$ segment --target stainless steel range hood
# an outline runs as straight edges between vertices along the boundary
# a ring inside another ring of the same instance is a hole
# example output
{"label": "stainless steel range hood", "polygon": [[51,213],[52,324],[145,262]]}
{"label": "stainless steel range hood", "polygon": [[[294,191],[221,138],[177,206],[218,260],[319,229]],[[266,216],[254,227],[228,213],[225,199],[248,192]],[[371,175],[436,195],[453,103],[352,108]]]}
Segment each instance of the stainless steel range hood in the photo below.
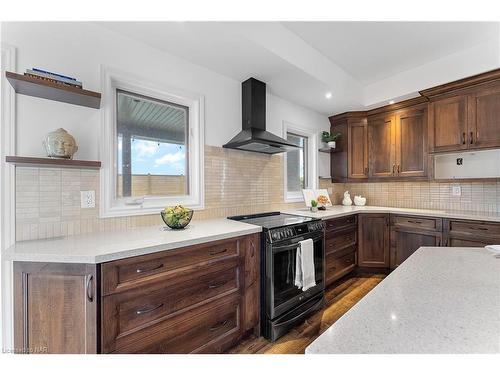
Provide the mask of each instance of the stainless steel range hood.
{"label": "stainless steel range hood", "polygon": [[242,83],[242,131],[235,136],[226,144],[222,147],[248,151],[270,154],[286,152],[297,148],[297,146],[291,143],[286,140],[266,131],[266,84],[254,78],[250,78]]}

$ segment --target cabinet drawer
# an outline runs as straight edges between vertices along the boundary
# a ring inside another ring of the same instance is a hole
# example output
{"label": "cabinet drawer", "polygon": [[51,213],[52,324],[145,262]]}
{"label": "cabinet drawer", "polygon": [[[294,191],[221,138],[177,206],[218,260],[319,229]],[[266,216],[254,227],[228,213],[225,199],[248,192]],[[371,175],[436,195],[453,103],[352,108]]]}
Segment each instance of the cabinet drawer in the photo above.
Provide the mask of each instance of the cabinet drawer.
{"label": "cabinet drawer", "polygon": [[102,266],[102,294],[105,295],[158,281],[158,280],[171,277],[178,270],[183,273],[186,267],[205,264],[215,262],[232,257],[240,256],[239,239],[226,240],[213,242],[176,250],[172,250],[105,263]]}
{"label": "cabinet drawer", "polygon": [[327,285],[334,281],[353,270],[356,264],[356,258],[355,247],[351,247],[337,254],[330,254],[326,255],[326,279]]}
{"label": "cabinet drawer", "polygon": [[461,234],[468,234],[476,236],[487,237],[500,238],[500,223],[484,222],[476,221],[449,220],[447,226],[448,232],[452,234],[454,233]]}
{"label": "cabinet drawer", "polygon": [[232,294],[214,302],[179,314],[172,318],[133,333],[122,338],[117,338],[114,353],[189,353],[195,351],[203,351],[204,347],[210,346],[214,341],[218,341],[228,336],[238,337],[241,333],[241,317],[240,298],[239,294]]}
{"label": "cabinet drawer", "polygon": [[357,231],[354,227],[353,229],[349,229],[345,231],[330,233],[328,233],[326,238],[325,245],[325,253],[327,254],[336,252],[350,246],[354,246],[357,241]]}
{"label": "cabinet drawer", "polygon": [[330,219],[325,221],[326,232],[335,231],[343,229],[349,226],[353,226],[357,224],[357,215],[349,215],[351,216],[347,216],[335,219]]}
{"label": "cabinet drawer", "polygon": [[440,218],[421,217],[417,216],[395,215],[391,215],[391,225],[399,227],[406,227],[414,229],[419,229],[435,231],[442,231],[442,219]]}
{"label": "cabinet drawer", "polygon": [[116,340],[131,335],[137,330],[144,329],[168,318],[179,311],[215,298],[240,290],[240,269],[234,259],[221,263],[209,271],[205,270],[190,273],[183,277],[179,277],[174,284],[170,281],[162,281],[148,287],[110,295],[103,297],[102,305],[103,317],[103,348],[105,352],[112,351]]}

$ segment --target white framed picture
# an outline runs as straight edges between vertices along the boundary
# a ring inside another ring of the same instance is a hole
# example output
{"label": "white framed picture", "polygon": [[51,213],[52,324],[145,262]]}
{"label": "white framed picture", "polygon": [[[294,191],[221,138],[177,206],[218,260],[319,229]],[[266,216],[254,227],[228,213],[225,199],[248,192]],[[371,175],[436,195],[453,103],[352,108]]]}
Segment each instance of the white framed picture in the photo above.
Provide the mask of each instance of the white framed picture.
{"label": "white framed picture", "polygon": [[332,206],[331,200],[328,193],[327,189],[304,189],[302,190],[304,201],[307,207],[311,207],[311,200],[315,200],[318,202],[318,206],[326,206],[324,207]]}

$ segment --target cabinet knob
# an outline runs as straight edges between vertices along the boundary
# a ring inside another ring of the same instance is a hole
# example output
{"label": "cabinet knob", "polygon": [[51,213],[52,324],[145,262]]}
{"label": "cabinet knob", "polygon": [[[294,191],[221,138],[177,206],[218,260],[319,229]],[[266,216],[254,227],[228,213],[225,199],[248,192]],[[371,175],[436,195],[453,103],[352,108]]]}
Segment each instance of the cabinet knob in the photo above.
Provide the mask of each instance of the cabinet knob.
{"label": "cabinet knob", "polygon": [[466,143],[466,134],[464,131],[462,134],[462,144],[465,145]]}

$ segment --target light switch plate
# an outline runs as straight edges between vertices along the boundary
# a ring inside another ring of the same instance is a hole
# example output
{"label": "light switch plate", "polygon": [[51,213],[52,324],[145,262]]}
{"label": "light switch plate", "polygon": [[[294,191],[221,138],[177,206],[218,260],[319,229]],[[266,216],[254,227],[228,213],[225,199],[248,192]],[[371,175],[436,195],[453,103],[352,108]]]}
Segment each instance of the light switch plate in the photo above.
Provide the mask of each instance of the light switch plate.
{"label": "light switch plate", "polygon": [[452,186],[452,195],[455,196],[461,196],[461,187],[459,186]]}
{"label": "light switch plate", "polygon": [[94,208],[95,206],[95,191],[81,191],[81,208]]}

